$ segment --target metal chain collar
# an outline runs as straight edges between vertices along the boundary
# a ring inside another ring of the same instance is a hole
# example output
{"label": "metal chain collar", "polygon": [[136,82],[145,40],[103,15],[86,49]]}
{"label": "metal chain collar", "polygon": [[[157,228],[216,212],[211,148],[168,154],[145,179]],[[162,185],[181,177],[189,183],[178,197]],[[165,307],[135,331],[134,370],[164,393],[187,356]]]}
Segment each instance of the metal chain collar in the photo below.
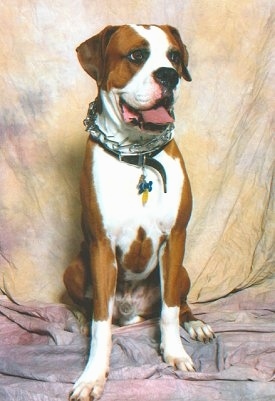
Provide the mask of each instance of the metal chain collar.
{"label": "metal chain collar", "polygon": [[83,123],[86,129],[94,140],[98,142],[106,149],[114,153],[119,157],[124,156],[138,155],[139,156],[148,155],[159,149],[161,149],[172,139],[174,127],[174,124],[170,124],[164,131],[164,132],[157,136],[152,139],[146,140],[141,140],[135,143],[127,143],[128,138],[124,139],[121,143],[109,138],[96,124],[97,111],[96,100],[89,104],[87,116],[84,120]]}

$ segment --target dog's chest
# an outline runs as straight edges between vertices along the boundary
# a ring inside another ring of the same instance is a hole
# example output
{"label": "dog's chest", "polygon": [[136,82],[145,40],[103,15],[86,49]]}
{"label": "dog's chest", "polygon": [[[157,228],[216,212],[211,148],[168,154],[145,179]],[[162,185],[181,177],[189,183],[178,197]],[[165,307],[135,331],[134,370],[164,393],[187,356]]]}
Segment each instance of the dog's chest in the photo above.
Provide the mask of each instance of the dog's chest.
{"label": "dog's chest", "polygon": [[[174,159],[163,151],[156,157],[162,164],[166,171],[167,179],[167,193],[164,193],[162,177],[155,169],[145,166],[146,182],[152,181],[152,190],[148,195],[146,204],[142,204],[142,195],[138,194],[138,183],[143,172],[142,168],[127,164],[118,160],[104,151],[100,146],[94,148],[93,165],[93,174],[96,193],[104,227],[114,249],[118,249],[121,255],[133,256],[142,259],[136,263],[141,263],[146,270],[150,264],[156,263],[156,254],[163,238],[169,235],[177,216],[181,198],[184,178],[179,159]],[[146,253],[148,261],[142,261]]]}

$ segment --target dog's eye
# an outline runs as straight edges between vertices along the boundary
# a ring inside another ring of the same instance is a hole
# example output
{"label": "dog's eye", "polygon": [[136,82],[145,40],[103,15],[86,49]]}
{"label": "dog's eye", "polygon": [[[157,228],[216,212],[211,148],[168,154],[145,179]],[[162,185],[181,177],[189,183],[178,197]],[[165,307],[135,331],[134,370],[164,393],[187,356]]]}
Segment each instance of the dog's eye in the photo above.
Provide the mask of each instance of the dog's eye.
{"label": "dog's eye", "polygon": [[171,50],[168,54],[168,59],[173,63],[177,65],[180,64],[181,60],[181,55],[179,51],[175,50]]}
{"label": "dog's eye", "polygon": [[141,64],[145,62],[149,55],[149,53],[147,49],[136,49],[138,50],[131,51],[127,56],[128,60],[132,62],[137,64]]}

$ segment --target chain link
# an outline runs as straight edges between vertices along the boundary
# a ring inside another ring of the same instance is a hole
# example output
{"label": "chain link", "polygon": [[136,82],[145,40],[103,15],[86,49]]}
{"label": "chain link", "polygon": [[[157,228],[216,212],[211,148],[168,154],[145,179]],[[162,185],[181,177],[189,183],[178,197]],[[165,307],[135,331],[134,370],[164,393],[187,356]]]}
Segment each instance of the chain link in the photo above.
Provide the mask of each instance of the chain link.
{"label": "chain link", "polygon": [[90,133],[91,137],[98,142],[102,144],[102,146],[115,153],[119,156],[142,155],[146,155],[151,153],[157,150],[162,147],[166,144],[173,138],[174,124],[169,124],[165,131],[156,137],[147,141],[142,141],[135,143],[124,144],[127,142],[128,138],[121,142],[120,143],[116,141],[109,139],[107,135],[100,129],[96,123],[97,111],[96,102],[97,98],[92,102],[89,105],[87,116],[84,120],[83,123],[86,128],[86,131]]}

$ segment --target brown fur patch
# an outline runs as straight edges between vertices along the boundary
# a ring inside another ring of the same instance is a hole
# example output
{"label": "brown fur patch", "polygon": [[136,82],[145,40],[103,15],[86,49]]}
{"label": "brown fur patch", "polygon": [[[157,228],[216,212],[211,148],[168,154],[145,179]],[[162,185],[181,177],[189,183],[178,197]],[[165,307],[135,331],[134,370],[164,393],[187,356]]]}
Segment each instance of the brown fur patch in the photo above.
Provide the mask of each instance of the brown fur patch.
{"label": "brown fur patch", "polygon": [[114,296],[116,284],[117,273],[115,256],[103,225],[102,219],[94,184],[91,175],[93,160],[93,153],[94,147],[99,146],[89,139],[87,143],[86,153],[81,180],[81,195],[83,210],[83,222],[82,224],[86,242],[89,249],[89,255],[90,259],[89,263],[92,283],[93,287],[94,315],[94,320],[107,320],[109,312],[109,302],[111,297]]}
{"label": "brown fur patch", "polygon": [[129,62],[127,56],[132,50],[142,48],[149,48],[148,42],[129,26],[122,26],[112,37],[106,51],[106,55],[105,63],[106,67],[102,84],[102,88],[108,91],[112,88],[123,88],[143,65],[139,65],[134,63]]}
{"label": "brown fur patch", "polygon": [[140,273],[144,271],[153,253],[153,249],[152,240],[148,237],[146,237],[146,231],[141,227],[139,227],[136,238],[133,242],[128,252],[124,256],[119,246],[117,249],[117,258],[119,266],[126,270],[130,270],[134,273]]}
{"label": "brown fur patch", "polygon": [[190,284],[186,270],[182,265],[185,250],[186,228],[190,217],[192,206],[192,201],[191,190],[188,177],[185,168],[183,160],[175,141],[171,141],[165,149],[165,150],[172,158],[179,158],[184,175],[184,183],[181,200],[175,225],[172,230],[165,246],[162,258],[164,286],[164,300],[167,306],[180,306],[183,299],[185,299],[188,293]]}

